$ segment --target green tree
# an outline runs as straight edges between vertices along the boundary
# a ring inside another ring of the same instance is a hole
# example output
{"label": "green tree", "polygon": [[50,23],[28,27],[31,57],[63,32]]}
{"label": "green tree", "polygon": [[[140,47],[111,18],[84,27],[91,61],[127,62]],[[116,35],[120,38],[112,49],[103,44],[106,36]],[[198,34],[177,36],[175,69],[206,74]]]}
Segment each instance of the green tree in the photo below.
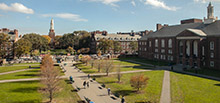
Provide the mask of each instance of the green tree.
{"label": "green tree", "polygon": [[70,46],[70,47],[74,47],[74,34],[72,33],[67,33],[69,34],[65,34],[60,38],[59,38],[58,42],[59,40],[59,45],[62,49],[67,48]]}
{"label": "green tree", "polygon": [[61,48],[59,44],[59,39],[63,36],[58,35],[56,36],[55,36],[54,40],[54,44],[55,48],[60,49]]}
{"label": "green tree", "polygon": [[6,56],[6,52],[7,52],[6,48],[9,43],[9,41],[10,37],[6,34],[2,33],[0,33],[0,56],[1,58],[5,58]]}
{"label": "green tree", "polygon": [[120,46],[120,42],[116,41],[113,41],[113,49],[114,53],[119,53],[122,49],[121,44]]}
{"label": "green tree", "polygon": [[134,54],[137,50],[138,48],[138,43],[134,41],[132,41],[129,45],[129,46],[131,49]]}
{"label": "green tree", "polygon": [[113,41],[105,39],[101,39],[97,42],[99,42],[98,49],[102,51],[102,53],[106,53],[110,51],[110,50],[113,46]]}
{"label": "green tree", "polygon": [[24,54],[29,54],[29,53],[31,49],[32,45],[28,40],[21,38],[23,39],[19,39],[15,44],[15,46],[14,51],[16,55],[18,58]]}
{"label": "green tree", "polygon": [[73,32],[75,36],[74,41],[75,39],[75,46],[74,44],[75,49],[88,48],[89,48],[90,38],[90,33],[86,31],[75,31]]}
{"label": "green tree", "polygon": [[35,50],[39,50],[41,53],[41,51],[45,51],[49,49],[48,40],[41,36],[41,35],[33,33],[29,34],[27,34],[23,36],[23,38],[29,41],[29,43],[30,41],[32,45],[31,52],[33,52]]}

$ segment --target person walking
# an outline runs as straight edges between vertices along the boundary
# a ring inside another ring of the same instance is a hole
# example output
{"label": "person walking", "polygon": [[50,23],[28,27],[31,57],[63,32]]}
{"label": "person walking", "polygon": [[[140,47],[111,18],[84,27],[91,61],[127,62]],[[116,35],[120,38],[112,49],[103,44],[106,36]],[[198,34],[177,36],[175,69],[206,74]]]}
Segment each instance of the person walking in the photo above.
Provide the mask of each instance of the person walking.
{"label": "person walking", "polygon": [[86,81],[83,82],[84,90],[86,86]]}
{"label": "person walking", "polygon": [[125,103],[125,99],[124,96],[122,96],[121,103]]}
{"label": "person walking", "polygon": [[90,74],[88,74],[88,80],[90,78]]}
{"label": "person walking", "polygon": [[72,83],[73,79],[71,75],[69,78]]}
{"label": "person walking", "polygon": [[89,80],[87,83],[87,87],[89,88]]}
{"label": "person walking", "polygon": [[111,90],[109,89],[111,88],[106,89],[108,90],[108,95],[110,95]]}

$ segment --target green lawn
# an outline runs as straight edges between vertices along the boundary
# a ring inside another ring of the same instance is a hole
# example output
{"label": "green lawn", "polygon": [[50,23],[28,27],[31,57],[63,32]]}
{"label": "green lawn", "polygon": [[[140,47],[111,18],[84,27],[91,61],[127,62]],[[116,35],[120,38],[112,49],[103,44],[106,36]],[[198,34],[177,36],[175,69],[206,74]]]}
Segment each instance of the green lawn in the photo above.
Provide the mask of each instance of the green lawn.
{"label": "green lawn", "polygon": [[33,65],[39,64],[40,66],[40,63],[15,63],[17,64],[13,64],[13,66],[22,65],[30,65],[35,64]]}
{"label": "green lawn", "polygon": [[[40,85],[39,81],[24,81],[26,82],[22,82],[4,83],[0,83],[0,103],[39,103],[43,101],[47,101],[47,99],[43,95],[38,92],[38,90],[41,84]],[[78,99],[79,101],[80,99],[76,92],[72,92],[73,89],[71,85],[66,83],[65,80],[61,80],[61,86],[59,87],[62,87],[60,92],[58,93],[54,99],[54,102],[61,103],[77,103]]]}
{"label": "green lawn", "polygon": [[[161,91],[162,87],[162,83],[164,71],[148,71],[150,72],[139,73],[123,74],[122,79],[121,78],[122,83],[117,83],[117,80],[115,75],[111,75],[108,77],[96,77],[96,80],[100,83],[102,84],[103,82],[106,86],[106,88],[111,88],[112,92],[115,94],[125,95],[126,101],[126,103],[133,103],[137,102],[141,103],[145,101],[157,102],[158,103],[160,99]],[[148,77],[149,77],[149,80],[147,86],[143,91],[143,93],[136,93],[134,89],[130,86],[130,80],[131,76],[135,75],[137,74],[143,74]]]}
{"label": "green lawn", "polygon": [[171,72],[171,85],[172,103],[210,103],[220,103],[220,98],[219,100],[220,94],[220,82],[218,81],[207,79],[199,77],[183,74]]}
{"label": "green lawn", "polygon": [[[200,69],[196,72],[199,74],[201,74],[211,76],[220,78],[220,70],[208,69]],[[195,70],[186,70],[184,71],[195,73]]]}
{"label": "green lawn", "polygon": [[0,80],[16,79],[33,78],[38,78],[40,74],[40,69],[33,69],[31,70],[25,71],[13,73],[2,75],[0,75]]}
{"label": "green lawn", "polygon": [[41,94],[37,91],[39,87],[39,85],[40,85],[38,81],[28,81],[24,82],[20,82],[6,83],[0,83],[0,103],[38,103],[42,101],[41,96]]}
{"label": "green lawn", "polygon": [[[18,70],[25,69],[29,68],[29,66],[2,66],[4,67],[0,67],[0,73],[12,71]],[[41,65],[33,65],[35,66],[31,66],[34,67],[39,67]]]}
{"label": "green lawn", "polygon": [[[152,67],[148,66],[144,66],[140,64],[132,63],[126,61],[114,60],[114,64],[115,68],[110,72],[115,72],[117,67],[118,67],[120,63],[121,71],[131,71],[138,70],[149,69]],[[80,69],[85,73],[98,73],[98,69],[95,68],[95,66],[92,70],[91,67],[91,65],[89,64],[87,65],[83,64],[79,64],[77,65],[79,69]],[[101,72],[105,72],[103,71],[101,70]]]}

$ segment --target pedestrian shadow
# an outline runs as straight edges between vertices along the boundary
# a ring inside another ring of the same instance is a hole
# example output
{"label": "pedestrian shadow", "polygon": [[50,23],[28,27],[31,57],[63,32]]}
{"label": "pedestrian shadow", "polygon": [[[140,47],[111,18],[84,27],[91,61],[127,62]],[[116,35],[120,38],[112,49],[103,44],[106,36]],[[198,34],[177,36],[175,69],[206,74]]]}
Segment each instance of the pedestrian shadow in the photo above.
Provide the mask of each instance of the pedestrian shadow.
{"label": "pedestrian shadow", "polygon": [[41,75],[39,74],[20,74],[15,76],[29,76],[34,77],[32,76],[36,77]]}

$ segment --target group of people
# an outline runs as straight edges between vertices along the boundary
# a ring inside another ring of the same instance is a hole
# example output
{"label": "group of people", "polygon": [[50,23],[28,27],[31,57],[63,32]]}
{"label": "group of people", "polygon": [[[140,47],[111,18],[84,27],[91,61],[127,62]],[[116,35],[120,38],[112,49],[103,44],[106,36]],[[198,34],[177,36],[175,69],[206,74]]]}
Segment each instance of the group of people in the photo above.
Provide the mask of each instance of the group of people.
{"label": "group of people", "polygon": [[86,88],[86,85],[88,89],[89,87],[89,80],[88,82],[84,81],[83,84],[84,88]]}

